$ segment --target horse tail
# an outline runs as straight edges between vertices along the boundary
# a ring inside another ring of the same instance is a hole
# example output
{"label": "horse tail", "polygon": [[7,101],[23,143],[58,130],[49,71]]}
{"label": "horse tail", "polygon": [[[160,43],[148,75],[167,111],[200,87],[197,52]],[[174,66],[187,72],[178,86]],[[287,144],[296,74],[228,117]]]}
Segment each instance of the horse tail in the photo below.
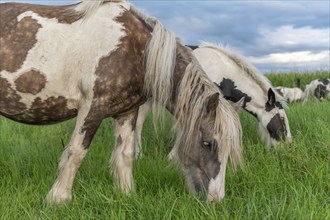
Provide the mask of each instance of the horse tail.
{"label": "horse tail", "polygon": [[165,29],[158,20],[153,28],[152,36],[148,43],[145,53],[144,61],[145,67],[145,73],[144,92],[146,96],[150,98],[152,103],[153,109],[155,115],[154,120],[158,118],[160,114],[160,109],[155,107],[156,103],[165,107],[168,103],[172,93],[172,79],[175,65],[176,57],[176,40],[175,35],[171,32]]}

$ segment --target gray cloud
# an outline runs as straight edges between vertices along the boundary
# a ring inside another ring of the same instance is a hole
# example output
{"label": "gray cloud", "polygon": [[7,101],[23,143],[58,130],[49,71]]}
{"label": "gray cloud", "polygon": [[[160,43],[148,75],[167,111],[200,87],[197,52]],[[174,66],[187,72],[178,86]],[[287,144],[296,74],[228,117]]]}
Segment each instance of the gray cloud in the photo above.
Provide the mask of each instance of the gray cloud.
{"label": "gray cloud", "polygon": [[177,2],[169,1],[160,2],[140,1],[132,1],[135,5],[145,10],[150,14],[158,18],[170,29],[183,38],[186,43],[191,44],[196,44],[202,40],[228,45],[242,52],[242,54],[248,57],[260,58],[274,54],[281,54],[288,59],[288,62],[274,63],[265,63],[255,62],[254,64],[263,71],[292,70],[309,70],[321,68],[325,68],[329,69],[329,56],[325,59],[306,62],[298,62],[295,53],[302,51],[308,51],[312,53],[316,53],[330,50],[329,40],[330,22],[329,13],[330,1],[214,1],[181,1]]}

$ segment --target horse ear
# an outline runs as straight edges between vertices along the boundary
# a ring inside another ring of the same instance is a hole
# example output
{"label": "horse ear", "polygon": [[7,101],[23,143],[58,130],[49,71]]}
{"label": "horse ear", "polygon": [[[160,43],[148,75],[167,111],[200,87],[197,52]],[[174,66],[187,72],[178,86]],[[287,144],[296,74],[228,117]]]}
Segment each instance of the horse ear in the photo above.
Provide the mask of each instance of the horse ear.
{"label": "horse ear", "polygon": [[242,107],[243,107],[245,99],[244,95],[240,100],[235,103],[232,104],[232,106],[237,113]]}
{"label": "horse ear", "polygon": [[209,113],[213,111],[215,111],[219,104],[219,93],[214,93],[216,94],[211,95],[209,99],[208,98],[207,109],[207,113]]}
{"label": "horse ear", "polygon": [[274,91],[270,88],[268,91],[268,101],[267,101],[269,105],[272,105],[270,106],[274,105],[276,100],[275,99],[275,95]]}

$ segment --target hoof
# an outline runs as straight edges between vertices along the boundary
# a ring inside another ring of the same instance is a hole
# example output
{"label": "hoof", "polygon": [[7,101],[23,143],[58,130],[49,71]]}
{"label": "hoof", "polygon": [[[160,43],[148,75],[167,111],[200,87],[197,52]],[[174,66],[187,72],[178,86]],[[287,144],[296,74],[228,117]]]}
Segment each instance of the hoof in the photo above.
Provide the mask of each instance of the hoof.
{"label": "hoof", "polygon": [[55,193],[52,191],[50,191],[46,197],[46,203],[49,205],[58,205],[67,204],[71,202],[72,198],[71,194],[67,193]]}

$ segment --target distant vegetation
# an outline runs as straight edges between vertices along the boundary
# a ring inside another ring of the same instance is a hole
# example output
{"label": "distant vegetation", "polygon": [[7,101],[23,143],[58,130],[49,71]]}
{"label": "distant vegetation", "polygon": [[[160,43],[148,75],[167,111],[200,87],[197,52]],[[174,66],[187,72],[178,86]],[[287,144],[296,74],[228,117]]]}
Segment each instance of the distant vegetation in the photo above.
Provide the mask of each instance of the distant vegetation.
{"label": "distant vegetation", "polygon": [[280,73],[274,74],[268,74],[266,75],[270,80],[272,82],[273,86],[295,87],[295,80],[298,78],[302,79],[301,80],[301,86],[304,91],[306,85],[310,83],[313,79],[322,78],[330,78],[330,72],[321,71],[312,74],[310,73],[302,73],[278,74]]}
{"label": "distant vegetation", "polygon": [[[171,129],[172,116],[169,116],[165,127],[156,136],[150,115],[145,123],[142,138],[144,156],[135,161],[134,173],[136,192],[128,196],[121,193],[114,185],[109,170],[109,159],[114,142],[111,119],[104,120],[92,143],[90,150],[77,174],[73,190],[73,202],[67,206],[51,207],[44,204],[44,199],[56,177],[58,161],[63,150],[62,141],[67,144],[74,127],[74,120],[51,126],[31,126],[19,124],[0,117],[0,219],[166,219],[330,219],[330,101],[320,102],[314,99],[305,104],[295,103],[286,110],[290,123],[293,140],[291,148],[285,142],[276,149],[266,149],[257,132],[257,121],[250,115],[241,110],[240,115],[244,132],[243,136],[245,168],[234,172],[229,166],[226,178],[226,194],[224,202],[209,204],[186,192],[184,185],[184,179],[178,167],[168,165],[167,155],[174,144]],[[299,76],[303,87],[313,79],[323,77],[330,78],[330,73],[317,73],[315,74],[273,74],[267,75],[275,86],[286,86],[293,87],[295,78]]]}

